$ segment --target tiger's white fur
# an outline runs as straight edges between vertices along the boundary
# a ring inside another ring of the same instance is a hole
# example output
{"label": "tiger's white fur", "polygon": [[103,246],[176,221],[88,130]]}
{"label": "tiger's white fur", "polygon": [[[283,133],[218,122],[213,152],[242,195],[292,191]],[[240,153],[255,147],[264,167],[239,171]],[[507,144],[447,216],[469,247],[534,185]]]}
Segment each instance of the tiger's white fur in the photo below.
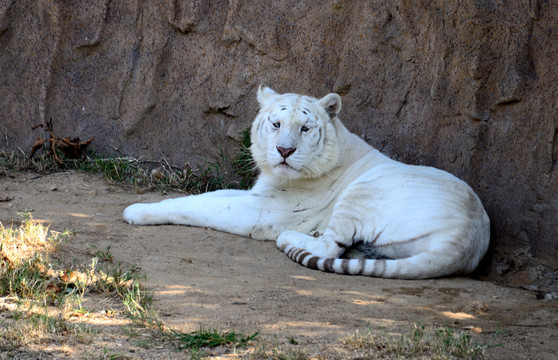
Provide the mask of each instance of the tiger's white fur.
{"label": "tiger's white fur", "polygon": [[[346,129],[337,116],[341,108],[341,98],[336,94],[330,94],[320,99],[294,94],[279,94],[268,88],[260,88],[257,96],[260,108],[251,128],[252,154],[261,172],[252,190],[222,190],[199,195],[167,200],[153,204],[134,204],[124,210],[124,219],[132,225],[175,224],[206,227],[263,240],[277,240],[277,246],[291,258],[304,266],[329,272],[409,279],[429,278],[472,272],[488,249],[490,234],[489,219],[479,199],[469,186],[449,173],[429,167],[406,165],[386,157]],[[362,251],[375,258],[346,258]]]}

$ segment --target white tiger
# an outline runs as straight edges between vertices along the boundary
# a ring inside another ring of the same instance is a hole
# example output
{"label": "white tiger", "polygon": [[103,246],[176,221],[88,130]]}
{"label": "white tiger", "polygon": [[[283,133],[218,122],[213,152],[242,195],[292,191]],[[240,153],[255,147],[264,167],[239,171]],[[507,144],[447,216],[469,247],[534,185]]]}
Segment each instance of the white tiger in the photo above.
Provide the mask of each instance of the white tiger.
{"label": "white tiger", "polygon": [[166,200],[153,204],[134,204],[125,209],[123,216],[128,223],[137,225],[178,224],[211,228],[260,240],[276,240],[277,246],[293,260],[307,267],[335,273],[367,275],[390,278],[418,279],[469,273],[475,269],[488,248],[490,235],[489,219],[478,197],[467,184],[446,172],[429,167],[406,165],[388,158],[346,129],[337,116],[341,108],[341,97],[333,93],[320,99],[294,94],[279,94],[268,88],[260,87],[257,96],[260,109],[251,127],[252,155],[261,173],[251,190],[222,190],[198,195]]}

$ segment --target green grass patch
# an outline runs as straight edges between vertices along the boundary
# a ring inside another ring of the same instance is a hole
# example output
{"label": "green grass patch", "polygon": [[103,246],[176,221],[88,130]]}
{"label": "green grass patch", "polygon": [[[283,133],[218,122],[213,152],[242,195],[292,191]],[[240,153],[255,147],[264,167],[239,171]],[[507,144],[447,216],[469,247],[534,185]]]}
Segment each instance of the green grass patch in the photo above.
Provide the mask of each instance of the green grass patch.
{"label": "green grass patch", "polygon": [[247,189],[251,187],[257,174],[256,166],[251,154],[250,148],[251,146],[251,135],[250,128],[246,128],[241,135],[242,136],[239,145],[238,150],[234,158],[232,159],[231,164],[235,172],[235,174],[239,179],[239,185],[241,189]]}
{"label": "green grass patch", "polygon": [[252,360],[300,360],[317,359],[338,358],[334,355],[329,357],[326,350],[322,355],[318,354],[314,354],[308,349],[307,344],[301,344],[292,337],[280,338],[276,336],[259,339],[251,353],[246,354],[245,358]]}
{"label": "green grass patch", "polygon": [[256,338],[259,334],[258,332],[250,335],[245,335],[242,333],[238,333],[234,331],[227,331],[207,330],[202,328],[198,331],[187,333],[172,331],[169,334],[170,338],[176,342],[179,349],[197,349],[209,347],[227,346],[236,347],[244,347],[252,340]]}

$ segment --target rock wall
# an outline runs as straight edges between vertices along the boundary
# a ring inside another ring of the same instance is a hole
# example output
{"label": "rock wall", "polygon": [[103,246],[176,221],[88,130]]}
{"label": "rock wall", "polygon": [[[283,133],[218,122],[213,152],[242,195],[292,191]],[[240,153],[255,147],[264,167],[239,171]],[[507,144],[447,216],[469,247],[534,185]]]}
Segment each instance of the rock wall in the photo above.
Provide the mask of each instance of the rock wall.
{"label": "rock wall", "polygon": [[517,273],[528,258],[556,269],[558,260],[558,92],[558,4],[549,1],[447,0],[396,1],[326,0],[317,5],[313,0],[283,0],[266,2],[258,0],[153,0],[92,0],[88,1],[3,0],[0,4],[0,150],[20,148],[28,150],[37,136],[30,127],[51,117],[58,136],[96,137],[91,147],[103,154],[119,153],[156,159],[163,155],[176,164],[203,162],[215,149],[211,141],[233,137],[250,124],[257,110],[254,91],[261,82],[281,92],[301,92],[319,97],[333,91],[342,95],[344,103],[341,117],[350,129],[384,152],[405,162],[441,167],[468,181],[481,197],[493,222],[492,274]]}

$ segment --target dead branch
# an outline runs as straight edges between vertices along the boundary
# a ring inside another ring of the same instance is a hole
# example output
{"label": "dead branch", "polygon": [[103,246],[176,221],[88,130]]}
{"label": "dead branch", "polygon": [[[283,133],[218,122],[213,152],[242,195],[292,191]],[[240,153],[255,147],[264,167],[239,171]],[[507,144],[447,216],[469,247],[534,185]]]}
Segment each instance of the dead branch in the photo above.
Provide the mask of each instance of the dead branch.
{"label": "dead branch", "polygon": [[31,159],[36,151],[40,149],[46,142],[50,142],[50,152],[57,163],[61,165],[63,163],[62,159],[58,156],[58,150],[62,152],[66,157],[74,159],[80,158],[84,156],[84,152],[89,145],[95,138],[92,138],[82,143],[78,137],[71,139],[67,137],[59,138],[54,135],[52,128],[52,118],[49,120],[32,127],[33,131],[39,127],[44,128],[50,137],[48,138],[37,138],[31,150],[30,157]]}

